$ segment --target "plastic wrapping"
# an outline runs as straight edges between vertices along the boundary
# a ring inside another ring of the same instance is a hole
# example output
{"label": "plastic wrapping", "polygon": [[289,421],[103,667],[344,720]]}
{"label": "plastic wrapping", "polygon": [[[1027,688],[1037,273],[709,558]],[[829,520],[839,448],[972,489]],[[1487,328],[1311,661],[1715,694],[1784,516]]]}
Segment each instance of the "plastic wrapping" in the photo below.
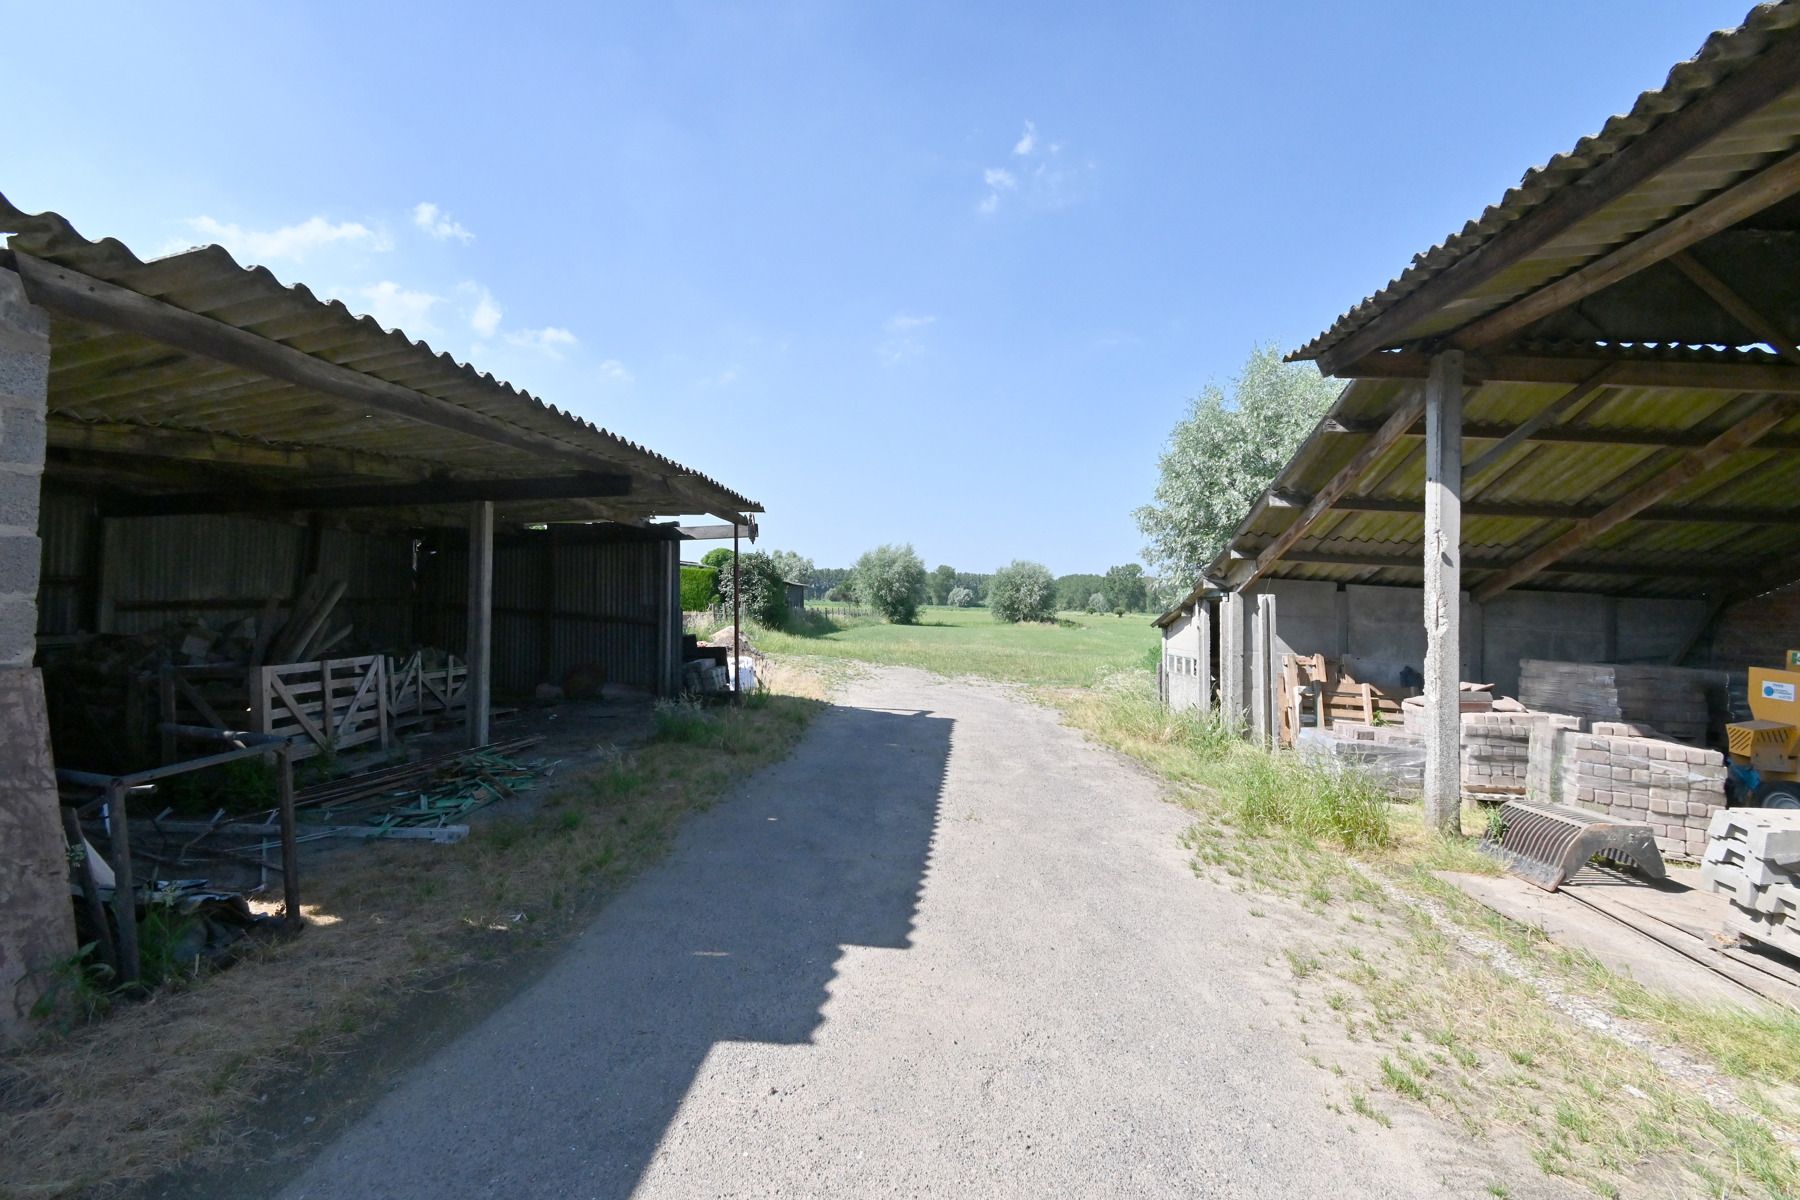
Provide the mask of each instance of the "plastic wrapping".
{"label": "plastic wrapping", "polygon": [[1396,727],[1336,723],[1326,729],[1304,728],[1297,732],[1295,751],[1303,756],[1328,759],[1336,763],[1355,764],[1385,782],[1397,795],[1416,796],[1422,793],[1425,752],[1423,742]]}

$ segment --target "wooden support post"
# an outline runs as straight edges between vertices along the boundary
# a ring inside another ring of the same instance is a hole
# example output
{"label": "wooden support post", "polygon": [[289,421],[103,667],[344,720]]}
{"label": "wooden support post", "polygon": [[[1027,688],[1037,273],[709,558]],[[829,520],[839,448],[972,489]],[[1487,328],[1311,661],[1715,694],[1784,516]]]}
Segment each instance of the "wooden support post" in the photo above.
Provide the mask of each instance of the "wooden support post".
{"label": "wooden support post", "polygon": [[125,784],[117,780],[108,782],[105,793],[115,881],[114,912],[117,929],[119,959],[118,980],[121,985],[133,985],[140,979],[140,960],[136,914],[136,900],[131,857]]}
{"label": "wooden support post", "polygon": [[1434,357],[1426,388],[1426,427],[1424,561],[1424,621],[1427,637],[1424,693],[1426,722],[1423,803],[1428,826],[1446,834],[1460,833],[1461,807],[1460,720],[1460,609],[1463,361],[1461,351],[1446,351]]}
{"label": "wooden support post", "polygon": [[304,924],[301,909],[297,840],[295,820],[295,801],[291,744],[284,744],[277,752],[279,818],[282,858],[284,903],[283,910],[284,925],[291,930],[297,930]]}
{"label": "wooden support post", "polygon": [[1231,591],[1222,596],[1220,602],[1220,661],[1219,668],[1221,713],[1223,721],[1239,734],[1244,730],[1246,711],[1244,655],[1244,598],[1241,592]]}
{"label": "wooden support post", "polygon": [[466,657],[467,730],[471,745],[486,745],[490,739],[493,552],[494,511],[492,501],[475,501],[469,508],[468,591]]}
{"label": "wooden support post", "polygon": [[1211,713],[1214,708],[1212,645],[1212,603],[1203,598],[1196,601],[1193,620],[1197,642],[1197,659],[1198,711],[1203,714]]}
{"label": "wooden support post", "polygon": [[731,667],[731,692],[734,704],[742,702],[740,685],[741,669],[740,663],[742,641],[741,634],[742,607],[741,602],[741,580],[738,526],[733,523],[733,556],[732,563],[733,585],[733,649]]}

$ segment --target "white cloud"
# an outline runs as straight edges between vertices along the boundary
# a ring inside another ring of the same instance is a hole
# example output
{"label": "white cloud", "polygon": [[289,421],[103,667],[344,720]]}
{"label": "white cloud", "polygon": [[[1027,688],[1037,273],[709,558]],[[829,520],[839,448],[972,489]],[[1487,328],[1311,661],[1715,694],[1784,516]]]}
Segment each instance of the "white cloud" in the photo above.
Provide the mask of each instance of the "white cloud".
{"label": "white cloud", "polygon": [[469,282],[459,285],[459,290],[473,298],[474,302],[468,317],[470,328],[481,338],[491,337],[497,332],[503,313],[490,291],[484,286]]}
{"label": "white cloud", "polygon": [[455,239],[466,244],[473,239],[474,234],[433,202],[420,202],[413,210],[414,224],[436,240]]}
{"label": "white cloud", "polygon": [[877,354],[885,366],[892,367],[924,353],[925,349],[922,333],[937,321],[936,316],[898,313],[884,323],[885,336],[876,347]]}
{"label": "white cloud", "polygon": [[1014,167],[986,167],[983,172],[984,196],[977,202],[976,211],[983,216],[992,216],[1000,209],[1004,194],[1017,192],[1020,202],[1037,209],[1057,209],[1069,206],[1082,198],[1095,168],[1093,161],[1073,165],[1063,157],[1064,144],[1054,141],[1040,145],[1034,122],[1026,121],[1024,131],[1012,148],[1012,156],[1025,160]]}
{"label": "white cloud", "polygon": [[609,358],[602,361],[597,368],[602,380],[610,384],[627,385],[634,381],[634,376],[621,361],[615,358]]}
{"label": "white cloud", "polygon": [[389,330],[402,330],[416,340],[436,335],[438,329],[431,319],[431,311],[441,301],[441,297],[430,293],[405,288],[392,281],[382,281],[356,290],[353,294],[362,300],[367,313]]}
{"label": "white cloud", "polygon": [[262,263],[283,259],[302,262],[309,252],[334,244],[362,245],[377,252],[391,249],[391,241],[385,236],[358,222],[333,223],[318,215],[297,224],[266,231],[251,230],[203,215],[186,220],[187,225],[201,235],[252,261]]}
{"label": "white cloud", "polygon": [[578,338],[566,328],[552,326],[539,329],[516,330],[505,334],[505,340],[513,345],[537,350],[553,358],[561,359],[561,350],[578,344]]}

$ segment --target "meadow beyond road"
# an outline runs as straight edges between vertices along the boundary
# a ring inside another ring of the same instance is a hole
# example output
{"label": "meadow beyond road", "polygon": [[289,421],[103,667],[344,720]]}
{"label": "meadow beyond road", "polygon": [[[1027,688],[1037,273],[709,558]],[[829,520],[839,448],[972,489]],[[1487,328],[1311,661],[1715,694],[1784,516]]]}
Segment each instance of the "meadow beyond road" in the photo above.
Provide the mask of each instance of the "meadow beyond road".
{"label": "meadow beyond road", "polygon": [[[1177,840],[1188,814],[1160,800],[1156,782],[1004,687],[881,667],[850,683],[793,754],[687,825],[670,856],[610,904],[547,975],[409,1075],[288,1183],[284,1198],[427,1197],[995,1196],[1424,1197],[1484,1195],[1483,1180],[1519,1177],[1470,1141],[1424,1117],[1387,1128],[1332,1108],[1288,1003],[1292,977],[1249,899],[1195,877]],[[1536,1179],[1513,1196],[1552,1194]]]}

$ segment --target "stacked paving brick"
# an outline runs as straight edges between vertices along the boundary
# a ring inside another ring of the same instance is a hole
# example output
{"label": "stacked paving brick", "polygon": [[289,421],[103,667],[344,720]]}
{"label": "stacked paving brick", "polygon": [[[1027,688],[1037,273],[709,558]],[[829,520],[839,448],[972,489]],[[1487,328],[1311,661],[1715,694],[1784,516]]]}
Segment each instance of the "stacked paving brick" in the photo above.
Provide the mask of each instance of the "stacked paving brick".
{"label": "stacked paving brick", "polygon": [[1579,716],[1592,721],[1623,721],[1653,726],[1671,739],[1695,745],[1704,744],[1712,715],[1707,680],[1702,672],[1656,666],[1571,662],[1528,659],[1521,662],[1519,699],[1529,708]]}
{"label": "stacked paving brick", "polygon": [[1649,825],[1664,855],[1696,859],[1705,851],[1710,822],[1725,803],[1726,767],[1721,753],[1639,734],[1635,726],[1600,721],[1587,733],[1543,721],[1534,731],[1528,770],[1528,795],[1554,803],[1570,804]]}
{"label": "stacked paving brick", "polygon": [[1549,721],[1571,729],[1578,725],[1578,719],[1559,715],[1497,710],[1485,713],[1465,713],[1462,717],[1462,779],[1465,792],[1477,795],[1524,794],[1527,790],[1531,732],[1534,722]]}
{"label": "stacked paving brick", "polygon": [[1800,955],[1800,812],[1765,809],[1740,809],[1718,811],[1710,822],[1702,878],[1713,891],[1725,894],[1730,900],[1726,915],[1726,931],[1753,939],[1790,954]]}

